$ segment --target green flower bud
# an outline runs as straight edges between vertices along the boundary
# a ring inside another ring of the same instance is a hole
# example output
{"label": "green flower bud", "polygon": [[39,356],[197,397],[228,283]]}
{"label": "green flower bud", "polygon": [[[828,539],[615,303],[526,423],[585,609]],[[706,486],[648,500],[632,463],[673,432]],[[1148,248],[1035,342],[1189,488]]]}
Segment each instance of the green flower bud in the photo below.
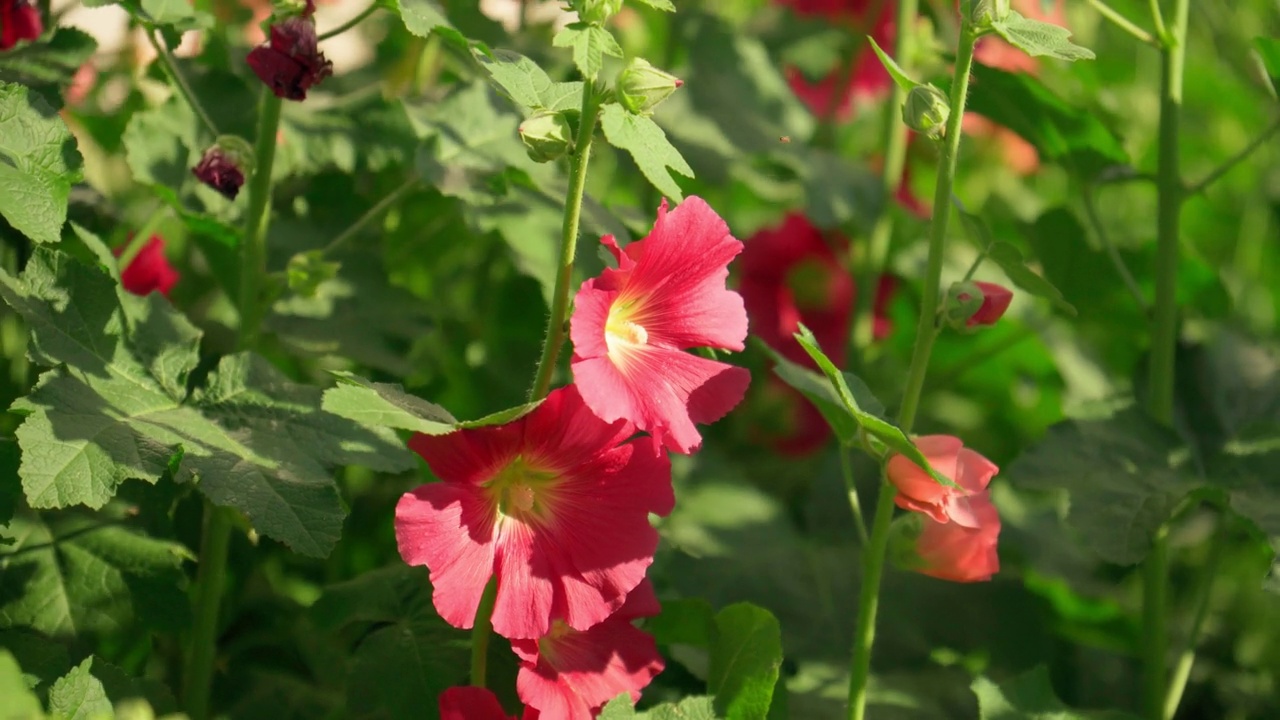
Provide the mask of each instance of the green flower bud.
{"label": "green flower bud", "polygon": [[918,85],[909,92],[902,109],[903,121],[908,127],[929,137],[936,138],[941,135],[950,114],[948,98],[938,89],[931,85]]}
{"label": "green flower bud", "polygon": [[953,328],[959,330],[966,330],[970,324],[970,320],[982,307],[984,300],[983,291],[976,282],[970,281],[953,283],[948,290],[943,306],[943,313],[946,323]]}
{"label": "green flower bud", "polygon": [[576,11],[581,21],[592,24],[603,24],[611,17],[619,12],[623,5],[623,0],[572,0],[570,8]]}
{"label": "green flower bud", "polygon": [[989,29],[993,23],[1005,20],[1010,12],[1010,0],[972,0],[970,14],[971,23],[976,29],[983,30]]}
{"label": "green flower bud", "polygon": [[634,114],[643,115],[652,114],[653,109],[683,85],[683,81],[668,73],[654,67],[644,59],[636,58],[631,61],[618,76],[616,90],[618,99],[624,107]]}
{"label": "green flower bud", "polygon": [[536,162],[551,162],[561,157],[572,148],[572,131],[566,118],[558,112],[544,110],[536,113],[522,122],[518,129],[521,139],[530,158]]}

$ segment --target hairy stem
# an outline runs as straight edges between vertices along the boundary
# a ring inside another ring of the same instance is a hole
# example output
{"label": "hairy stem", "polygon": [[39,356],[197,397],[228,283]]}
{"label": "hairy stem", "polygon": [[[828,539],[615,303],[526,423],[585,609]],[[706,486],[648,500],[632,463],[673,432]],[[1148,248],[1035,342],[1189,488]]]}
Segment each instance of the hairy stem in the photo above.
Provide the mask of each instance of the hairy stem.
{"label": "hairy stem", "polygon": [[470,684],[479,687],[486,687],[488,645],[492,634],[491,619],[496,601],[497,581],[496,575],[490,579],[483,592],[476,612],[471,637]]}
{"label": "hairy stem", "polygon": [[380,8],[379,3],[374,2],[359,14],[335,28],[317,36],[317,41],[323,41],[339,35],[349,30],[365,20]]}
{"label": "hairy stem", "polygon": [[1187,196],[1193,196],[1201,193],[1211,185],[1248,158],[1256,151],[1280,132],[1280,118],[1278,118],[1256,138],[1200,181],[1187,188],[1186,192]]}
{"label": "hairy stem", "polygon": [[1122,30],[1126,32],[1142,43],[1158,47],[1160,43],[1158,39],[1101,0],[1088,0],[1089,4],[1095,8],[1101,15]]}
{"label": "hairy stem", "polygon": [[599,104],[592,79],[584,80],[582,109],[571,164],[571,172],[565,205],[558,267],[547,331],[530,396],[531,400],[541,399],[549,392],[561,348],[565,340],[570,290],[591,148],[599,111]]}
{"label": "hairy stem", "polygon": [[276,140],[282,107],[281,99],[263,88],[255,148],[255,167],[249,186],[249,198],[242,244],[241,267],[238,308],[240,313],[239,348],[250,348],[256,344],[264,311],[262,294],[266,268],[266,233],[270,222],[271,178],[276,148]]}
{"label": "hairy stem", "polygon": [[852,512],[859,540],[863,547],[867,547],[869,543],[869,536],[861,506],[860,497],[853,477],[851,456],[852,448],[842,446],[839,451],[842,475]]}
{"label": "hairy stem", "polygon": [[199,119],[207,131],[216,139],[220,134],[215,124],[198,100],[192,89],[181,72],[167,46],[156,38],[156,30],[147,27],[144,34],[155,51],[158,59],[173,84]]}
{"label": "hairy stem", "polygon": [[[915,341],[905,394],[898,416],[899,426],[909,433],[915,419],[937,330],[936,321],[940,298],[941,273],[951,210],[950,200],[953,188],[961,135],[961,123],[966,102],[975,45],[977,38],[967,20],[962,25],[952,86],[951,107],[939,160],[930,237],[928,265]],[[853,647],[849,691],[849,719],[864,720],[879,592],[894,505],[894,489],[886,482],[881,484],[869,545],[864,556],[862,587]]]}
{"label": "hairy stem", "polygon": [[232,523],[231,511],[216,506],[206,500],[204,504],[204,519],[193,609],[193,626],[183,679],[183,702],[187,715],[193,720],[205,720],[209,717],[214,665],[216,655],[220,609],[226,578],[227,557]]}

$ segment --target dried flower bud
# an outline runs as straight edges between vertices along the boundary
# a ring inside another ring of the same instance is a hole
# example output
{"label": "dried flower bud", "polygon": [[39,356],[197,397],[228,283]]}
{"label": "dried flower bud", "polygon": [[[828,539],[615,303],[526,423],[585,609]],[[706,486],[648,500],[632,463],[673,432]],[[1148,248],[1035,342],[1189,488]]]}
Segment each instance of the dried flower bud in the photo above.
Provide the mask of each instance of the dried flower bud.
{"label": "dried flower bud", "polygon": [[332,64],[318,49],[318,42],[314,23],[310,18],[294,16],[270,26],[270,42],[253,49],[249,54],[247,60],[250,66],[262,81],[280,98],[298,101],[305,100],[307,90],[332,74]]}
{"label": "dried flower bud", "polygon": [[253,152],[247,141],[236,136],[220,136],[216,143],[205,151],[199,163],[191,171],[202,182],[231,200],[235,199],[247,176],[253,170]]}
{"label": "dried flower bud", "polygon": [[29,0],[0,0],[0,51],[7,50],[15,46],[19,41],[26,40],[30,41],[35,40],[43,33],[43,25],[40,12]]}
{"label": "dried flower bud", "polygon": [[936,138],[940,136],[949,117],[950,109],[947,97],[938,89],[931,85],[918,85],[909,92],[902,108],[903,121],[908,127],[929,137]]}
{"label": "dried flower bud", "polygon": [[652,114],[653,109],[683,85],[683,81],[668,73],[654,67],[644,59],[634,58],[618,76],[616,90],[619,102],[633,114],[646,115]]}
{"label": "dried flower bud", "polygon": [[573,0],[570,4],[572,10],[576,11],[581,21],[593,24],[603,24],[611,17],[619,12],[623,5],[623,0]]}
{"label": "dried flower bud", "polygon": [[568,122],[562,113],[544,110],[536,113],[525,120],[519,127],[518,131],[530,158],[539,163],[554,161],[562,156],[572,148],[572,131]]}

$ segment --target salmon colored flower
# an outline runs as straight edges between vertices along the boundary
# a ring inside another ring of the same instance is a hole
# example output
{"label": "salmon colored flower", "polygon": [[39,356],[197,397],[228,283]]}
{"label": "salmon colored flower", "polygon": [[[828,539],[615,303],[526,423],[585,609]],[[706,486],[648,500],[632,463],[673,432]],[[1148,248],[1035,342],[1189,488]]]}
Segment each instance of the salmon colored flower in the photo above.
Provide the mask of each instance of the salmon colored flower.
{"label": "salmon colored flower", "polygon": [[970,529],[980,527],[980,521],[971,504],[972,497],[984,492],[991,479],[999,471],[997,466],[975,451],[965,448],[959,438],[946,435],[928,435],[915,438],[914,442],[935,471],[954,482],[958,487],[945,486],[939,483],[923,469],[904,456],[894,455],[887,463],[886,472],[889,480],[898,491],[895,501],[898,506],[908,510],[918,511],[939,523],[953,523]]}
{"label": "salmon colored flower", "polygon": [[428,566],[439,616],[458,628],[470,628],[484,588],[494,574],[498,580],[492,623],[498,633],[510,639],[541,638],[550,632],[554,618],[575,629],[586,630],[614,613],[643,578],[659,541],[648,514],[666,515],[674,506],[669,461],[654,438],[640,437],[625,443],[636,429],[627,421],[603,422],[585,406],[576,386],[555,390],[533,412],[504,425],[461,430],[442,436],[415,435],[408,445],[422,456],[441,482],[424,485],[404,495],[397,506],[395,525],[400,554],[409,565]]}
{"label": "salmon colored flower", "polygon": [[0,51],[9,50],[22,40],[35,41],[43,32],[43,24],[39,9],[32,3],[27,0],[0,0]]}
{"label": "salmon colored flower", "polygon": [[742,400],[751,377],[748,370],[683,352],[689,348],[704,347],[742,351],[748,327],[742,297],[725,287],[729,263],[742,249],[742,243],[733,237],[724,221],[700,198],[690,197],[669,213],[664,200],[650,235],[621,249],[611,235],[600,240],[617,259],[618,269],[606,269],[599,277],[584,282],[576,296],[570,331],[574,349],[571,369],[586,405],[606,422],[624,419],[658,438],[668,449],[690,454],[702,444],[695,423],[709,423],[721,418]]}
{"label": "salmon colored flower", "polygon": [[967,527],[954,522],[940,523],[928,517],[923,518],[924,527],[916,543],[916,550],[921,563],[915,570],[925,575],[956,582],[973,582],[989,580],[999,569],[997,546],[1001,524],[997,511],[985,491],[968,497],[969,505],[976,527]]}
{"label": "salmon colored flower", "polygon": [[539,640],[512,640],[512,648],[522,661],[516,683],[521,700],[549,717],[565,720],[591,720],[605,703],[624,692],[629,693],[633,702],[639,699],[640,693],[665,666],[653,638],[633,625],[631,620],[657,615],[661,608],[647,579],[630,593],[625,604],[611,617],[584,631],[578,631],[559,621],[553,624],[551,632]]}
{"label": "salmon colored flower", "polygon": [[[121,281],[124,288],[131,293],[144,296],[156,290],[168,298],[171,289],[179,279],[179,274],[169,263],[164,253],[165,243],[159,235],[152,235],[126,267],[121,270]],[[123,246],[115,250],[118,257],[124,250]]]}
{"label": "salmon colored flower", "polygon": [[[440,720],[516,720],[507,714],[492,691],[486,688],[470,686],[450,687],[442,692],[438,699]],[[531,720],[527,712],[523,720]]]}

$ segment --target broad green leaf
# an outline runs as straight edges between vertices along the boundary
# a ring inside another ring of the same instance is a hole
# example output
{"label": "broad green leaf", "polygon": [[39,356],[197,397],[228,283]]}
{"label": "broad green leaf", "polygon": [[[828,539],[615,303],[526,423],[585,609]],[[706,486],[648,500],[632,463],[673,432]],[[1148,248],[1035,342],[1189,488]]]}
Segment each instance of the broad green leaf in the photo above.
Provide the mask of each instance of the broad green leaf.
{"label": "broad green leaf", "polygon": [[90,671],[94,661],[90,656],[68,674],[54,683],[49,694],[49,710],[56,716],[74,720],[97,720],[103,717],[112,717],[114,713],[113,705],[102,684]]}
{"label": "broad green leaf", "polygon": [[[188,0],[140,0],[141,17],[158,26],[167,26],[166,31],[179,33],[191,30],[204,29],[213,26],[213,18],[205,12],[195,10]],[[170,34],[168,38],[172,44],[174,35]],[[132,3],[123,3],[129,10]]]}
{"label": "broad green leaf", "polygon": [[397,5],[401,18],[409,32],[420,37],[428,37],[436,27],[448,28],[452,27],[443,11],[435,0],[398,0]]}
{"label": "broad green leaf", "polygon": [[22,667],[22,671],[28,687],[45,696],[52,683],[72,669],[66,646],[54,640],[24,628],[0,630],[0,647],[11,653]]}
{"label": "broad green leaf", "polygon": [[683,200],[683,194],[673,176],[673,172],[692,178],[694,173],[679,152],[671,145],[662,129],[651,118],[633,115],[616,102],[604,105],[601,111],[601,127],[610,144],[629,153],[647,179],[662,193],[677,202]]}
{"label": "broad green leaf", "polygon": [[[59,26],[47,42],[25,44],[8,50],[0,55],[0,82],[8,82],[34,86],[50,86],[59,92],[69,86],[75,73],[93,54],[98,45],[92,36],[73,27]],[[48,98],[56,93],[45,93]]]}
{"label": "broad green leaf", "polygon": [[1040,81],[1025,73],[1012,73],[975,63],[969,109],[987,117],[1015,132],[1034,146],[1043,160],[1058,164],[1082,179],[1091,180],[1108,168],[1129,163],[1128,155],[1114,133],[1088,108],[1075,106],[1059,97]]}
{"label": "broad green leaf", "polygon": [[1101,420],[1071,420],[1052,426],[1043,440],[1027,450],[1001,473],[1021,488],[1067,492],[1071,504],[1066,522],[1077,530],[1084,543],[1106,561],[1128,566],[1140,562],[1149,551],[1155,531],[1167,521],[1176,505],[1202,484],[1188,469],[1176,463],[1183,445],[1173,433],[1159,426],[1139,410],[1131,408]]}
{"label": "broad green leaf", "polygon": [[191,554],[182,544],[148,537],[129,527],[101,518],[66,516],[47,521],[31,513],[21,514],[0,534],[17,542],[0,552],[0,628],[29,628],[53,638],[88,638],[126,628],[135,628],[137,622],[176,630],[189,620],[185,596],[178,586],[183,577],[182,564]]}
{"label": "broad green leaf", "polygon": [[1031,56],[1048,56],[1058,59],[1072,61],[1083,59],[1095,59],[1095,55],[1091,50],[1071,43],[1068,39],[1072,34],[1069,30],[1053,24],[1027,18],[1016,11],[1010,10],[1006,18],[991,24],[992,29],[1008,42]]}
{"label": "broad green leaf", "polygon": [[628,695],[624,693],[605,704],[597,720],[716,720],[725,716],[718,715],[711,697],[699,696],[687,697],[675,703],[664,703],[641,713],[636,711]]}
{"label": "broad green leaf", "polygon": [[14,228],[37,243],[57,243],[66,218],[70,186],[81,179],[82,160],[74,138],[54,109],[36,92],[23,85],[0,82],[0,213]]}
{"label": "broad green leaf", "polygon": [[488,51],[480,48],[473,50],[473,56],[485,70],[493,82],[501,92],[527,112],[539,109],[557,110],[578,109],[582,106],[582,92],[583,86],[581,82],[562,83],[553,82],[546,72],[531,59],[514,51],[499,49]]}
{"label": "broad green leaf", "polygon": [[816,339],[808,328],[802,325],[795,337],[825,375],[847,413],[857,425],[892,451],[906,457],[926,471],[942,485],[956,487],[954,482],[934,469],[925,457],[902,430],[882,417],[883,406],[861,379],[851,374],[841,372],[823,352]]}
{"label": "broad green leaf", "polygon": [[829,382],[824,374],[802,366],[791,361],[762,343],[775,363],[774,373],[788,385],[800,392],[817,408],[842,445],[852,445],[858,441],[859,424],[847,410],[835,387]]}
{"label": "broad green leaf", "polygon": [[661,11],[670,12],[675,12],[676,8],[670,0],[635,0],[635,1],[647,6]]}
{"label": "broad green leaf", "polygon": [[1270,82],[1273,94],[1280,95],[1280,39],[1261,37],[1256,37],[1254,41],[1254,46],[1261,60]]}
{"label": "broad green leaf", "polygon": [[554,47],[568,47],[573,49],[574,63],[585,78],[594,80],[602,67],[604,54],[619,58],[623,58],[623,51],[610,31],[602,26],[579,22],[570,24],[556,34],[553,40]]}
{"label": "broad green leaf", "polygon": [[505,424],[518,419],[532,412],[541,404],[543,400],[538,400],[495,412],[477,419],[459,422],[458,426],[462,428],[477,428]]}
{"label": "broad green leaf", "polygon": [[897,64],[895,60],[879,47],[874,38],[867,36],[867,40],[881,63],[894,81],[903,89],[909,91],[922,84],[909,77],[903,69]]}
{"label": "broad green leaf", "polygon": [[160,106],[134,113],[122,136],[128,165],[136,182],[156,187],[170,204],[177,205],[177,200],[184,186],[194,181],[191,170],[195,163],[192,149],[196,144],[197,125],[190,107],[180,97],[173,97]]}
{"label": "broad green leaf", "polygon": [[18,472],[20,461],[20,451],[16,439],[3,436],[0,440],[0,526],[5,525],[15,514],[19,499],[22,495],[22,487]]}
{"label": "broad green leaf", "polygon": [[325,391],[322,406],[325,411],[352,420],[369,427],[404,429],[431,435],[447,434],[458,428],[458,421],[443,408],[408,393],[400,385],[370,382],[346,372],[335,372],[339,385]]}
{"label": "broad green leaf", "polygon": [[4,698],[4,711],[6,720],[39,720],[45,717],[39,698],[27,687],[22,670],[12,654],[6,649],[0,647],[0,698]]}
{"label": "broad green leaf", "polygon": [[1047,209],[1033,223],[1021,226],[1022,234],[1043,268],[1044,277],[1060,290],[1065,300],[1077,308],[1083,320],[1108,318],[1123,321],[1140,322],[1136,309],[1125,312],[1125,307],[1137,308],[1126,293],[1115,268],[1103,252],[1090,246],[1087,232],[1070,209],[1063,207]]}
{"label": "broad green leaf", "polygon": [[1063,704],[1054,693],[1047,669],[1042,665],[998,685],[986,677],[978,677],[971,683],[971,688],[977,697],[980,710],[980,720],[1137,720],[1136,716],[1123,712],[1110,710],[1090,711],[1076,711]]}
{"label": "broad green leaf", "polygon": [[710,669],[707,688],[715,697],[714,705],[718,716],[734,720],[755,720],[767,716],[783,658],[781,631],[777,620],[769,611],[748,603],[738,603],[722,610],[715,616],[715,630],[710,650]]}
{"label": "broad green leaf", "polygon": [[1006,242],[996,240],[984,220],[980,217],[958,208],[963,227],[970,240],[991,260],[997,264],[1017,287],[1037,297],[1049,300],[1069,315],[1076,315],[1076,308],[1066,301],[1062,294],[1052,283],[1029,268],[1017,247]]}

